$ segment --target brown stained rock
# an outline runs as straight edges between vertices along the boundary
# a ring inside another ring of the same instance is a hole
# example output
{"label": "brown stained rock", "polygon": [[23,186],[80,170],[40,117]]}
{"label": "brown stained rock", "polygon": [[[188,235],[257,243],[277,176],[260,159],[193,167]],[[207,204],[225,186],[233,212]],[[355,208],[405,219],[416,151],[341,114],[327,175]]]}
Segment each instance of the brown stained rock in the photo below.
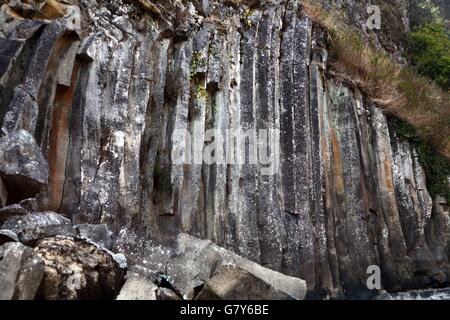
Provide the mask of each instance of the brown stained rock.
{"label": "brown stained rock", "polygon": [[42,278],[44,270],[44,263],[36,254],[33,250],[17,242],[10,242],[0,246],[0,300],[30,300],[34,299]]}
{"label": "brown stained rock", "polygon": [[118,264],[114,260],[111,255],[104,250],[86,241],[79,239],[57,237],[39,241],[35,250],[45,263],[44,277],[37,295],[38,299],[54,300],[65,299],[71,300],[82,299],[114,299],[119,292],[124,282],[124,275]]}

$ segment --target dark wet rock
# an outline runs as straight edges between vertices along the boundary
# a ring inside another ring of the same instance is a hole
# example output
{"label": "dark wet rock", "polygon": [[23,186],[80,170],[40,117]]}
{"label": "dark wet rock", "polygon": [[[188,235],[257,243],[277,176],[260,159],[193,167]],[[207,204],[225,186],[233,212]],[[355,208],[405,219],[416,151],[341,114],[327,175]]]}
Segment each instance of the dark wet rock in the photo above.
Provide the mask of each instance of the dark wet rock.
{"label": "dark wet rock", "polygon": [[40,191],[48,182],[48,165],[42,153],[33,136],[25,130],[19,130],[1,137],[0,140],[0,174],[5,184],[8,191],[8,201],[11,203],[32,197]]}
{"label": "dark wet rock", "polygon": [[2,245],[9,242],[20,242],[19,238],[18,238],[17,234],[10,230],[2,229],[0,229],[0,245]]}
{"label": "dark wet rock", "polygon": [[88,239],[105,248],[111,249],[113,242],[113,235],[108,226],[105,224],[91,225],[93,224],[81,224],[74,227],[76,231],[77,236]]}
{"label": "dark wet rock", "polygon": [[6,221],[10,218],[14,216],[21,216],[25,215],[29,213],[29,211],[20,205],[16,204],[12,205],[11,205],[1,208],[0,209],[0,227]]}
{"label": "dark wet rock", "polygon": [[44,272],[44,263],[33,250],[17,242],[10,242],[0,246],[0,300],[30,300],[34,299],[42,279]]}
{"label": "dark wet rock", "polygon": [[119,266],[108,252],[84,240],[64,237],[56,237],[42,240],[38,242],[35,251],[45,263],[45,269],[43,279],[37,295],[38,299],[58,300],[63,299],[114,299],[117,295],[124,282],[124,275]]}
{"label": "dark wet rock", "polygon": [[70,220],[54,212],[44,212],[40,213],[32,213],[21,216],[14,216],[6,220],[2,227],[3,229],[7,229],[13,231],[18,235],[21,242],[32,245],[38,240],[59,235],[64,236],[74,236],[75,232],[73,228]]}

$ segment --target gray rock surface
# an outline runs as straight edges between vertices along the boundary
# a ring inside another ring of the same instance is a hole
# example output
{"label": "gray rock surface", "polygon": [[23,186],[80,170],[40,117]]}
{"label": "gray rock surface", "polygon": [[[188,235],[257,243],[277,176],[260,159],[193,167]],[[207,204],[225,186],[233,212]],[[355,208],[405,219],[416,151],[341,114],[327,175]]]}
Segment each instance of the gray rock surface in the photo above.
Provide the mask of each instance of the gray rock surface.
{"label": "gray rock surface", "polygon": [[34,299],[44,273],[44,263],[33,250],[19,243],[10,242],[0,246],[0,300],[32,300]]}
{"label": "gray rock surface", "polygon": [[14,216],[6,220],[6,221],[1,228],[11,230],[17,234],[21,242],[28,244],[32,244],[36,241],[45,238],[53,237],[58,235],[65,236],[74,236],[75,232],[73,228],[70,220],[60,215],[53,212],[44,212],[42,213],[32,213],[21,216]]}
{"label": "gray rock surface", "polygon": [[10,201],[21,200],[31,197],[38,193],[48,182],[48,165],[39,146],[32,135],[24,130],[19,130],[0,138],[0,175],[7,188]]}

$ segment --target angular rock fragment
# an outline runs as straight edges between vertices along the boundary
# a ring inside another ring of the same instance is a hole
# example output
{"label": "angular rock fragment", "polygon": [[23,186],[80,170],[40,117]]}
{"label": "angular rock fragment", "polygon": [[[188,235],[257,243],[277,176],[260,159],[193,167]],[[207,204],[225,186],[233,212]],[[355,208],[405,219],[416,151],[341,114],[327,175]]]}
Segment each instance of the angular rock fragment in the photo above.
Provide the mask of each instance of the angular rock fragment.
{"label": "angular rock fragment", "polygon": [[48,183],[48,165],[42,153],[40,148],[31,134],[23,129],[4,136],[0,140],[0,175],[8,190],[8,201],[11,203],[16,203],[24,199],[32,197],[40,191],[42,187]]}
{"label": "angular rock fragment", "polygon": [[112,233],[106,224],[100,224],[96,225],[92,224],[83,224],[75,226],[76,233],[79,237],[88,239],[105,248],[111,249],[113,242]]}
{"label": "angular rock fragment", "polygon": [[255,275],[238,267],[230,266],[223,266],[218,269],[213,277],[208,280],[203,288],[196,297],[196,300],[289,300],[294,298],[286,293],[274,287]]}
{"label": "angular rock fragment", "polygon": [[22,216],[14,216],[6,220],[2,227],[3,229],[7,229],[13,231],[18,235],[21,242],[32,245],[36,241],[40,239],[52,237],[59,235],[64,236],[74,236],[75,232],[73,228],[70,220],[60,215],[53,212],[44,212],[42,213],[33,213]]}
{"label": "angular rock fragment", "polygon": [[25,215],[29,213],[27,209],[26,209],[20,205],[16,204],[12,205],[10,205],[0,209],[0,226],[4,223],[10,218],[14,216],[20,216]]}
{"label": "angular rock fragment", "polygon": [[157,294],[158,286],[154,282],[155,276],[150,272],[144,268],[140,266],[133,266],[128,272],[126,276],[126,282],[116,300],[157,300]]}
{"label": "angular rock fragment", "polygon": [[0,247],[0,300],[30,300],[34,299],[42,279],[44,271],[44,263],[36,254],[32,249],[16,242],[11,242],[5,244]]}
{"label": "angular rock fragment", "polygon": [[124,276],[122,271],[119,266],[108,252],[82,239],[76,239],[68,237],[56,237],[39,241],[35,249],[36,253],[45,261],[45,268],[43,280],[37,295],[39,299],[53,300],[66,299],[70,300],[83,299],[114,299],[117,295],[124,282]]}

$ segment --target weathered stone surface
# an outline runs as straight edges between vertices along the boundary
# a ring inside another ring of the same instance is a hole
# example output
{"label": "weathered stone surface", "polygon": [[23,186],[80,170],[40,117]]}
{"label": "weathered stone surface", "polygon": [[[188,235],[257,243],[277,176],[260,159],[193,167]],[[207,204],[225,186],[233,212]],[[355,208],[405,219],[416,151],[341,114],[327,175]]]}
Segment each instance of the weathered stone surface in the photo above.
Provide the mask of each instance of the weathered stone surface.
{"label": "weathered stone surface", "polygon": [[30,300],[34,299],[42,279],[44,272],[44,263],[33,250],[19,243],[10,242],[0,246],[0,300]]}
{"label": "weathered stone surface", "polygon": [[126,281],[119,294],[116,300],[157,300],[157,294],[158,286],[152,281],[156,278],[149,271],[142,267],[138,266],[134,266],[128,270],[126,277]]}
{"label": "weathered stone surface", "polygon": [[11,217],[16,216],[21,216],[25,215],[29,213],[29,211],[20,205],[14,204],[15,205],[11,205],[1,208],[0,209],[0,226],[4,224],[6,220],[7,220]]}
{"label": "weathered stone surface", "polygon": [[195,299],[198,300],[288,300],[293,298],[284,292],[275,288],[266,282],[249,272],[237,267],[231,266],[221,266],[207,282]]}
{"label": "weathered stone surface", "polygon": [[45,212],[41,213],[32,213],[21,216],[14,216],[6,220],[6,221],[1,228],[10,230],[16,233],[19,237],[20,241],[26,244],[34,244],[34,242],[40,239],[57,236],[57,235],[66,236],[74,236],[75,232],[73,228],[70,220],[60,215],[53,212]]}
{"label": "weathered stone surface", "polygon": [[106,224],[93,225],[89,224],[84,224],[80,225],[76,225],[75,228],[77,236],[88,239],[105,248],[111,249],[113,242],[112,232],[111,232]]}
{"label": "weathered stone surface", "polygon": [[45,263],[45,269],[43,279],[37,295],[39,299],[57,300],[62,299],[112,299],[116,297],[122,287],[124,280],[123,272],[108,252],[94,245],[83,240],[64,237],[57,237],[39,241],[35,249],[36,252]]}
{"label": "weathered stone surface", "polygon": [[33,196],[40,191],[43,186],[47,184],[48,180],[48,165],[39,147],[31,134],[23,130],[19,130],[0,138],[0,174],[8,190],[8,198],[11,203],[14,203],[14,200],[22,200]]}

